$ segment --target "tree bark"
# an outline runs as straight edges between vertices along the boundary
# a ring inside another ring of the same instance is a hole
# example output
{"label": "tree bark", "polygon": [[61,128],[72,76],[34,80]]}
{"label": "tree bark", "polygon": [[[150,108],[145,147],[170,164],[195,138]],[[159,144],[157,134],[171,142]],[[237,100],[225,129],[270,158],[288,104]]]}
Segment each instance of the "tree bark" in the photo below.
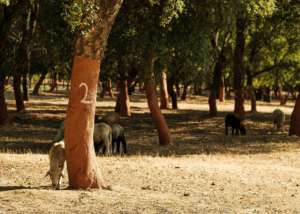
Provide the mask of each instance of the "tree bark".
{"label": "tree bark", "polygon": [[2,125],[6,123],[8,118],[7,107],[6,101],[5,98],[5,76],[4,72],[0,72],[0,125]]}
{"label": "tree bark", "polygon": [[31,41],[36,28],[36,23],[38,10],[39,6],[37,1],[34,5],[31,5],[30,1],[25,0],[27,1],[24,1],[24,15],[27,18],[23,20],[23,30],[22,41],[18,52],[19,52],[18,60],[19,64],[18,66],[18,70],[22,71],[22,79],[23,99],[24,101],[28,101],[29,97],[28,91],[27,74],[29,74],[31,69]]}
{"label": "tree bark", "polygon": [[174,86],[173,81],[171,78],[168,83],[168,91],[171,97],[172,107],[172,109],[178,109],[177,100],[177,94],[175,90],[174,91]]}
{"label": "tree bark", "polygon": [[220,85],[221,84],[219,88],[219,94],[218,92],[219,101],[221,102],[225,102],[225,87],[223,78],[222,77],[221,81]]}
{"label": "tree bark", "polygon": [[23,74],[22,81],[23,97],[24,101],[28,101],[29,99],[28,85],[27,76],[26,74]]}
{"label": "tree bark", "polygon": [[248,89],[250,93],[251,105],[251,111],[252,113],[256,113],[257,111],[257,106],[256,97],[253,87],[253,85],[250,85]]}
{"label": "tree bark", "polygon": [[119,93],[117,99],[115,110],[115,112],[119,113],[121,117],[122,116],[129,117],[131,116],[130,99],[128,92],[128,88],[127,81],[125,78],[124,80],[120,80],[119,85]]}
{"label": "tree bark", "polygon": [[149,51],[147,58],[145,75],[146,95],[151,115],[159,135],[159,144],[162,145],[167,145],[172,144],[171,136],[165,119],[160,110],[159,105],[157,100],[156,89],[154,73],[154,67],[155,59],[154,54]]}
{"label": "tree bark", "polygon": [[[299,93],[295,103],[294,109],[291,116],[290,126],[289,133],[291,135],[295,135],[300,136],[300,94]],[[300,89],[299,91],[300,93]]]}
{"label": "tree bark", "polygon": [[13,79],[13,85],[14,93],[16,104],[16,108],[17,112],[21,112],[25,111],[25,107],[23,98],[21,90],[21,75],[19,73],[15,73],[17,74],[14,74]]}
{"label": "tree bark", "polygon": [[238,16],[236,22],[236,43],[234,53],[234,63],[233,67],[234,75],[234,81],[235,99],[234,112],[241,117],[245,117],[244,100],[244,90],[243,86],[244,78],[244,69],[243,62],[245,43],[245,37],[244,33],[246,26],[246,18],[242,17],[245,14],[238,14]]}
{"label": "tree bark", "polygon": [[160,108],[163,109],[169,109],[169,103],[167,83],[167,75],[166,71],[163,71],[161,75],[160,86]]}
{"label": "tree bark", "polygon": [[218,98],[218,94],[221,86],[222,77],[223,69],[224,69],[225,57],[223,51],[222,49],[218,57],[216,64],[214,68],[213,80],[211,84],[210,90],[209,101],[209,115],[212,116],[217,116],[217,106],[216,99]]}
{"label": "tree bark", "polygon": [[79,34],[75,47],[75,54],[73,62],[71,78],[71,87],[68,107],[65,124],[65,146],[68,175],[69,177],[69,188],[74,189],[101,188],[108,188],[98,170],[96,157],[93,144],[94,119],[96,103],[97,87],[98,79],[100,71],[100,64],[102,60],[108,36],[115,18],[122,3],[122,0],[105,0],[101,1],[94,1],[94,5],[95,13],[89,14],[84,14],[84,22],[92,18],[95,24],[90,26],[85,32],[85,34]]}
{"label": "tree bark", "polygon": [[40,77],[36,84],[35,84],[34,88],[32,92],[33,95],[39,95],[39,91],[40,87],[45,79],[47,74],[47,72],[42,72]]}

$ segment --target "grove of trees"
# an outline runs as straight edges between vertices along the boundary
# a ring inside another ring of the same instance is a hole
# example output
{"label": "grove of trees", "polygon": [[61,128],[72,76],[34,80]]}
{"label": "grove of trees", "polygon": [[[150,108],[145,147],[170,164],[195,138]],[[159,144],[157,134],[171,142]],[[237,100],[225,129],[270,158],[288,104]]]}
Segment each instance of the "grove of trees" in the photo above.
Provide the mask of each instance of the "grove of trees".
{"label": "grove of trees", "polygon": [[[248,98],[251,102],[251,112],[257,112],[256,100],[271,101],[272,94],[283,106],[287,99],[297,100],[291,119],[290,134],[300,135],[300,5],[298,0],[212,0],[208,1],[190,0],[94,0],[90,1],[76,0],[0,0],[0,124],[8,123],[9,116],[5,96],[8,82],[12,81],[17,113],[26,111],[24,102],[30,99],[30,84],[34,78],[33,96],[39,94],[39,89],[46,78],[53,80],[50,91],[54,90],[58,80],[71,81],[70,98],[66,119],[65,140],[70,188],[95,188],[106,187],[95,166],[92,138],[98,81],[101,81],[103,90],[111,90],[112,83],[118,90],[115,110],[123,116],[131,117],[130,106],[130,95],[138,86],[145,94],[153,121],[158,133],[160,145],[173,144],[166,120],[160,109],[178,108],[177,99],[185,100],[190,88],[195,95],[200,95],[204,89],[209,91],[208,95],[209,115],[215,117],[218,113],[217,99],[222,102],[227,98],[233,97],[235,102],[233,111],[241,117],[245,117],[244,101]],[[157,86],[161,88],[157,94]],[[160,104],[157,98],[160,94]]]}

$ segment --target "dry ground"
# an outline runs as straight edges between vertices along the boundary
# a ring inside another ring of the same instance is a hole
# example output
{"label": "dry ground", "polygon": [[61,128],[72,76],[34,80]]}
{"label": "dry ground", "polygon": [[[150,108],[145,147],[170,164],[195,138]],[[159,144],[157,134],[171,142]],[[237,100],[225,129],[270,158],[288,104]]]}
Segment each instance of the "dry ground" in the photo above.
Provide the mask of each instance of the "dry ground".
{"label": "dry ground", "polygon": [[[57,191],[50,189],[50,179],[44,177],[48,167],[48,158],[46,154],[51,141],[60,122],[64,117],[67,101],[65,95],[57,93],[34,97],[27,105],[27,114],[13,116],[10,124],[0,129],[0,213],[300,213],[300,139],[296,137],[289,137],[287,134],[290,114],[294,104],[289,102],[286,107],[282,108],[288,115],[284,130],[276,133],[272,128],[271,113],[277,106],[276,102],[270,104],[258,103],[259,113],[247,117],[248,136],[239,137],[224,137],[223,116],[232,109],[232,102],[228,101],[218,107],[222,111],[218,117],[212,118],[207,117],[207,99],[203,97],[190,97],[187,102],[179,102],[180,110],[174,111],[168,110],[164,112],[168,121],[175,145],[167,148],[158,148],[156,134],[151,122],[144,97],[140,95],[132,96],[132,105],[133,115],[130,119],[122,118],[121,122],[127,130],[127,136],[129,153],[128,157],[98,157],[104,177],[113,187],[113,191],[73,191],[67,190]],[[106,98],[98,103],[97,113],[102,114],[113,109],[114,100]],[[13,101],[9,99],[9,107],[12,112],[14,107]],[[67,187],[67,181],[63,184]]]}

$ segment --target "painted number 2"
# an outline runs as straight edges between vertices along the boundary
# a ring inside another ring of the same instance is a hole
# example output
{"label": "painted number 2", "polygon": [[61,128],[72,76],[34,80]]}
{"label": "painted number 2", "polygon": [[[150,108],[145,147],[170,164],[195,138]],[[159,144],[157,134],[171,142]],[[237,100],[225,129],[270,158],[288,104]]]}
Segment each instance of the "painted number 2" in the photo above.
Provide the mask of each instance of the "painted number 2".
{"label": "painted number 2", "polygon": [[85,83],[81,83],[79,86],[79,88],[82,88],[82,86],[85,90],[84,96],[81,100],[80,102],[84,104],[90,104],[93,102],[88,100],[87,101],[88,92],[89,88],[88,90],[88,85]]}

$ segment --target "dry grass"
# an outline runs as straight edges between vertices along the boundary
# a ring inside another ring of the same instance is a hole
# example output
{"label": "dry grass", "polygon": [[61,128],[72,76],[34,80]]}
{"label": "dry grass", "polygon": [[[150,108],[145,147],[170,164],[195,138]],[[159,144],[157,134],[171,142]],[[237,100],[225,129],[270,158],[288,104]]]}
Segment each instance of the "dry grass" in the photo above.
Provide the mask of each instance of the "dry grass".
{"label": "dry grass", "polygon": [[[0,213],[300,213],[300,142],[299,138],[287,136],[289,116],[293,106],[290,102],[283,110],[288,114],[284,130],[278,133],[272,130],[271,112],[276,107],[276,103],[269,104],[259,103],[258,109],[261,113],[250,115],[247,119],[248,135],[243,137],[224,137],[223,117],[232,107],[232,101],[227,102],[218,108],[223,110],[218,117],[212,118],[207,117],[207,101],[205,97],[192,97],[186,102],[179,102],[180,110],[174,111],[168,110],[164,111],[170,127],[175,145],[167,148],[161,148],[157,146],[157,137],[148,112],[144,97],[136,94],[132,99],[133,116],[129,119],[123,117],[121,123],[126,127],[130,154],[126,157],[97,157],[98,161],[101,166],[104,177],[113,187],[113,191],[73,191],[67,190],[55,191],[50,188],[50,180],[44,176],[48,168],[48,161],[47,152],[51,141],[60,122],[64,117],[67,101],[63,94],[46,94],[46,96],[34,97],[27,105],[28,112],[24,115],[19,115],[7,126],[0,128],[0,204]],[[98,114],[113,110],[114,100],[106,98],[98,104]],[[9,109],[13,110],[13,101],[9,100]]]}
{"label": "dry grass", "polygon": [[205,155],[187,156],[178,158],[174,157],[154,157],[138,156],[123,158],[98,158],[98,162],[102,165],[105,179],[112,184],[113,191],[72,191],[68,190],[56,191],[49,189],[49,180],[43,177],[48,167],[46,155],[30,155],[0,154],[1,171],[0,194],[0,212],[23,213],[86,213],[191,213],[284,213],[300,213],[300,164],[299,153],[280,153],[257,155],[217,155],[209,156]]}

